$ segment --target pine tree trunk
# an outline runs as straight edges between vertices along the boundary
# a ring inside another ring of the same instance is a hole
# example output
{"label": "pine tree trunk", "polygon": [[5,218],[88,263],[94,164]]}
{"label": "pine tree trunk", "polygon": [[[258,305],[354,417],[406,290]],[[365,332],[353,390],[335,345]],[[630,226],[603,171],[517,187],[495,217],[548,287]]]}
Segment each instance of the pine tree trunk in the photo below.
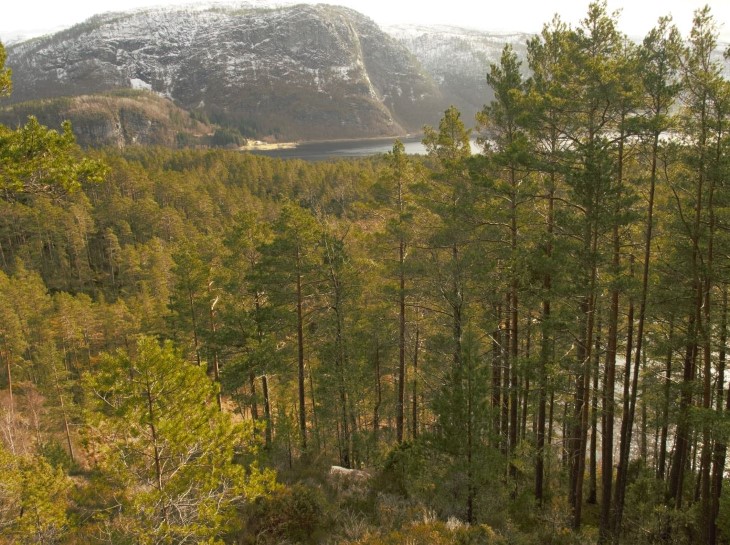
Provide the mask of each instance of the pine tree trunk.
{"label": "pine tree trunk", "polygon": [[510,433],[509,425],[510,403],[511,394],[510,389],[511,365],[510,351],[511,343],[509,324],[510,324],[510,302],[509,297],[506,297],[505,310],[504,328],[502,332],[502,395],[501,422],[500,426],[502,434],[502,451],[506,456],[510,451],[510,445],[509,441]]}
{"label": "pine tree trunk", "polygon": [[[716,545],[718,540],[716,520],[719,514],[726,455],[726,444],[724,440],[716,440],[713,459],[711,501],[711,519],[713,523],[709,528],[708,545]],[[717,370],[716,403],[716,411],[720,416],[723,412],[724,392],[724,378],[727,354],[727,318],[728,296],[728,287],[724,284],[722,294],[722,308],[720,322],[719,352]],[[730,413],[730,390],[729,388],[725,410]]]}
{"label": "pine tree trunk", "polygon": [[149,418],[148,425],[150,429],[153,451],[153,458],[155,470],[156,485],[161,499],[161,509],[163,520],[168,523],[167,509],[163,492],[162,469],[160,450],[157,433],[155,412],[154,412],[152,392],[149,388],[145,392],[148,404],[148,414]]}
{"label": "pine tree trunk", "polygon": [[[583,489],[585,469],[591,380],[591,359],[595,313],[595,294],[597,274],[596,262],[592,262],[590,269],[588,292],[584,295],[581,307],[581,338],[578,344],[577,356],[580,370],[576,377],[576,384],[573,441],[573,447],[571,451],[571,493],[569,497],[573,512],[573,528],[577,530],[581,527],[583,500]],[[586,228],[586,233],[590,242],[590,255],[596,255],[598,234],[592,219]]]}
{"label": "pine tree trunk", "polygon": [[589,450],[589,490],[587,500],[588,504],[597,504],[597,443],[598,421],[598,396],[599,374],[601,343],[601,318],[600,309],[597,309],[598,317],[598,322],[596,328],[596,332],[595,347],[593,357],[593,382],[591,404],[591,436]]}
{"label": "pine tree trunk", "polygon": [[[603,414],[602,419],[602,451],[601,500],[599,530],[599,543],[603,544],[608,543],[612,540],[612,518],[611,503],[613,488],[614,431],[615,413],[615,392],[619,302],[619,288],[613,287],[611,294],[611,303],[609,315],[608,333],[603,386],[602,403]],[[618,235],[618,227],[614,225],[614,247],[613,266],[618,271],[620,255],[620,243]]]}
{"label": "pine tree trunk", "polygon": [[674,349],[673,350],[674,338],[674,316],[670,316],[668,340],[668,350],[665,365],[665,372],[663,390],[663,396],[662,413],[659,450],[659,457],[657,465],[657,478],[663,481],[665,476],[667,449],[667,441],[669,422],[669,411],[671,388],[672,365]]}
{"label": "pine tree trunk", "polygon": [[[511,284],[509,299],[510,319],[510,367],[511,371],[510,376],[510,428],[509,439],[511,459],[509,469],[509,475],[516,478],[517,470],[512,460],[515,454],[519,437],[518,422],[518,395],[519,389],[518,366],[519,344],[518,324],[519,320],[518,295],[518,280],[516,271],[513,271],[513,278]],[[517,224],[517,182],[515,169],[510,167],[510,182],[511,186],[510,205],[510,242],[513,260],[517,253],[517,239],[518,235]]]}
{"label": "pine tree trunk", "polygon": [[519,435],[518,424],[518,409],[519,397],[518,368],[517,364],[518,348],[517,320],[518,318],[516,285],[513,285],[513,290],[511,294],[511,314],[510,349],[510,385],[509,389],[510,393],[509,426],[509,446],[510,458],[509,475],[516,478],[517,470],[513,459],[517,445]]}
{"label": "pine tree trunk", "polygon": [[418,436],[418,410],[417,389],[418,379],[418,362],[420,342],[420,332],[419,323],[416,322],[414,349],[413,358],[413,379],[412,402],[412,438],[414,442]]}
{"label": "pine tree trunk", "polygon": [[376,401],[373,410],[373,419],[372,423],[373,431],[373,441],[376,452],[377,451],[379,442],[380,420],[380,409],[382,402],[382,391],[380,369],[380,348],[378,340],[376,338],[375,355],[375,375]]}
{"label": "pine tree trunk", "polygon": [[[631,434],[633,427],[633,419],[631,405],[632,390],[631,386],[632,380],[632,367],[634,320],[634,302],[630,298],[627,322],[625,361],[625,370],[623,380],[623,405],[619,449],[619,460],[616,473],[616,480],[614,492],[613,507],[614,511],[613,528],[614,540],[617,541],[621,531],[624,499],[628,473],[631,439]],[[631,276],[633,276],[634,255],[630,259]]]}
{"label": "pine tree trunk", "polygon": [[398,379],[398,393],[396,411],[396,439],[398,443],[402,443],[403,439],[404,421],[405,392],[406,368],[405,343],[406,329],[405,302],[405,273],[404,269],[405,251],[405,243],[401,238],[399,246],[399,356]]}
{"label": "pine tree trunk", "polygon": [[[550,329],[551,309],[551,297],[552,278],[548,272],[543,278],[543,287],[544,297],[542,302],[540,358],[538,372],[538,397],[537,440],[536,448],[537,452],[535,475],[535,497],[539,505],[542,505],[544,497],[545,463],[545,443],[547,380],[547,367],[549,362],[551,350],[551,333]],[[548,192],[547,236],[548,238],[544,254],[548,260],[552,257],[552,247],[555,176],[553,172],[551,176],[551,183]],[[552,398],[551,396],[550,415],[550,428],[552,431]]]}
{"label": "pine tree trunk", "polygon": [[257,398],[256,383],[256,378],[255,374],[252,370],[249,374],[249,386],[251,397],[251,417],[254,422],[258,421],[259,417],[258,410]]}
{"label": "pine tree trunk", "polygon": [[[707,247],[704,262],[704,290],[703,305],[704,317],[702,330],[703,344],[703,398],[702,407],[709,413],[712,406],[712,320],[711,310],[712,292],[714,281],[714,237],[716,225],[714,205],[715,185],[715,175],[708,176],[709,180],[707,212],[709,216],[707,230]],[[713,440],[712,427],[709,418],[705,418],[703,425],[702,452],[701,497],[701,513],[703,537],[708,544],[716,533],[716,520],[713,514],[711,488],[711,462],[713,455]],[[718,128],[715,163],[721,162],[722,124]]]}
{"label": "pine tree trunk", "polygon": [[75,464],[75,455],[71,438],[68,416],[66,409],[64,400],[56,370],[55,363],[52,363],[51,366],[53,374],[54,384],[59,400],[63,421],[65,434],[71,462]]}
{"label": "pine tree trunk", "polygon": [[309,382],[311,402],[312,412],[312,424],[316,441],[316,447],[318,451],[327,451],[326,440],[326,435],[323,441],[322,438],[321,429],[319,425],[318,417],[317,404],[315,394],[313,371],[310,365],[307,369]]}
{"label": "pine tree trunk", "polygon": [[474,501],[476,493],[476,488],[474,482],[473,455],[474,440],[473,425],[473,394],[472,390],[473,370],[473,358],[470,354],[467,360],[468,365],[467,374],[467,410],[466,415],[467,431],[466,435],[467,447],[467,523],[471,525],[474,521]]}
{"label": "pine tree trunk", "polygon": [[[220,388],[220,367],[217,348],[213,347],[212,353],[213,359],[212,365],[213,369],[214,380],[218,387],[218,391],[216,395],[216,399],[219,411],[222,411],[222,396]],[[215,307],[218,301],[217,296],[211,303],[209,309],[209,313],[211,337],[214,344],[217,331],[217,325],[215,319]],[[208,296],[212,298],[211,289],[212,282],[208,284]],[[253,407],[252,409],[252,416],[253,414]]]}
{"label": "pine tree trunk", "polygon": [[[502,405],[501,398],[502,381],[501,377],[502,373],[502,351],[501,342],[502,332],[499,326],[494,331],[492,335],[492,363],[491,376],[492,380],[491,399],[491,406],[493,417],[493,435],[496,441],[501,442],[501,409]],[[501,325],[501,306],[497,305],[496,312],[497,322]]]}
{"label": "pine tree trunk", "polygon": [[705,175],[705,169],[707,168],[706,147],[708,126],[707,121],[707,109],[708,95],[701,90],[700,105],[697,124],[699,132],[697,142],[698,151],[696,160],[699,165],[694,207],[695,213],[690,235],[692,246],[692,255],[690,263],[693,285],[694,306],[688,320],[688,337],[685,357],[679,419],[677,427],[677,443],[670,477],[669,494],[678,510],[682,506],[684,472],[689,450],[689,443],[692,432],[690,417],[693,393],[692,391],[696,373],[696,362],[699,350],[698,339],[703,332],[703,322],[702,304],[704,299],[701,272],[702,258],[700,250],[700,238],[702,223]]}
{"label": "pine tree trunk", "polygon": [[263,374],[261,379],[262,381],[262,389],[264,405],[264,413],[266,422],[265,439],[265,445],[267,449],[271,447],[272,439],[272,425],[271,414],[270,399],[267,374]]}
{"label": "pine tree trunk", "polygon": [[648,455],[647,432],[647,409],[645,391],[646,393],[646,385],[645,376],[647,361],[647,357],[646,352],[644,352],[641,369],[642,369],[641,398],[641,423],[640,448],[640,459],[643,467],[647,467]]}
{"label": "pine tree trunk", "polygon": [[668,492],[668,499],[673,501],[675,508],[679,509],[682,505],[683,486],[685,467],[688,461],[691,431],[689,419],[689,414],[692,403],[692,392],[694,377],[694,366],[697,345],[691,340],[694,336],[695,313],[689,319],[690,340],[686,346],[683,367],[683,378],[681,386],[680,403],[680,408],[675,438],[675,446],[670,469]]}
{"label": "pine tree trunk", "polygon": [[13,384],[11,364],[11,352],[7,346],[7,342],[5,339],[4,346],[5,344],[4,356],[6,367],[6,373],[8,385],[8,395],[10,411],[11,427],[14,427],[15,417],[15,407],[13,391]]}
{"label": "pine tree trunk", "polygon": [[191,320],[193,332],[194,349],[195,351],[197,365],[200,366],[201,364],[201,360],[199,344],[197,329],[197,319],[195,310],[194,299],[194,294],[192,290],[188,288],[188,296],[191,315]]}
{"label": "pine tree trunk", "polygon": [[297,273],[296,279],[297,317],[298,377],[299,424],[300,437],[302,449],[306,451],[307,447],[306,406],[305,391],[305,363],[304,344],[303,321],[303,305],[302,282],[301,274]]}

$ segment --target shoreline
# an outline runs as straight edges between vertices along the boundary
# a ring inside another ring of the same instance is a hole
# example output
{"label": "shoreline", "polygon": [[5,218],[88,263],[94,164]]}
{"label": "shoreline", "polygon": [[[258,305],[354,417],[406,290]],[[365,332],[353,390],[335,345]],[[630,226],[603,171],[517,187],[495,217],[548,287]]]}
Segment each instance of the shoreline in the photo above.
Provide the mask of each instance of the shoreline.
{"label": "shoreline", "polygon": [[405,140],[419,138],[423,136],[418,133],[410,133],[403,135],[395,135],[375,136],[360,138],[325,139],[321,140],[306,140],[290,142],[277,142],[271,143],[259,140],[248,141],[246,145],[239,147],[239,151],[271,151],[297,149],[302,146],[312,145],[333,144],[343,144],[372,141],[373,142],[398,139]]}
{"label": "shoreline", "polygon": [[244,145],[238,148],[239,151],[270,151],[290,149],[295,149],[301,143],[297,142],[286,142],[268,143],[263,141],[255,140],[253,141],[249,141]]}

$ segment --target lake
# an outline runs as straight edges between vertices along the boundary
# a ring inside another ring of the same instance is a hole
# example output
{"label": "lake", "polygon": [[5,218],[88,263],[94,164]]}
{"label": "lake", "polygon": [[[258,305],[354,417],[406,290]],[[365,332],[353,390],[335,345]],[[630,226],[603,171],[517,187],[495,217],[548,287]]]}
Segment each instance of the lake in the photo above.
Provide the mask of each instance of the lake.
{"label": "lake", "polygon": [[[390,152],[397,137],[386,137],[384,138],[315,142],[303,143],[294,148],[271,150],[253,150],[249,152],[275,158],[288,159],[300,159],[312,161],[364,157]],[[422,136],[400,137],[407,154],[426,154],[425,146],[421,142]],[[472,152],[477,152],[478,148],[475,141],[471,141]]]}

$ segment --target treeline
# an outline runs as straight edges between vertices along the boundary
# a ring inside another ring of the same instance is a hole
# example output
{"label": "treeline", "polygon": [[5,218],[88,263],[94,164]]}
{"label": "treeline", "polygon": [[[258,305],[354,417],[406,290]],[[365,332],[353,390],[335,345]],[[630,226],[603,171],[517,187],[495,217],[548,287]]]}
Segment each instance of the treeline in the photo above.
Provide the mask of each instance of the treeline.
{"label": "treeline", "polygon": [[[319,540],[317,532],[296,533],[327,518],[331,542],[396,543],[407,534],[416,542],[541,543],[727,543],[730,539],[726,462],[730,392],[726,380],[728,308],[730,88],[716,56],[717,28],[707,8],[696,13],[692,32],[683,39],[666,18],[637,45],[622,35],[604,3],[595,3],[577,29],[556,18],[528,43],[528,79],[509,45],[486,77],[496,96],[476,119],[483,153],[471,155],[469,130],[454,107],[446,111],[438,128],[425,128],[426,158],[409,157],[397,141],[391,153],[367,160],[313,163],[274,160],[234,152],[139,149],[81,154],[67,131],[58,136],[32,121],[17,131],[0,128],[0,342],[3,444],[0,461],[10,484],[0,490],[0,527],[11,542],[189,543],[216,539],[239,543]],[[376,471],[367,496],[319,499],[313,469],[333,464]],[[303,516],[296,525],[272,508]],[[277,469],[284,486],[264,467]]]}

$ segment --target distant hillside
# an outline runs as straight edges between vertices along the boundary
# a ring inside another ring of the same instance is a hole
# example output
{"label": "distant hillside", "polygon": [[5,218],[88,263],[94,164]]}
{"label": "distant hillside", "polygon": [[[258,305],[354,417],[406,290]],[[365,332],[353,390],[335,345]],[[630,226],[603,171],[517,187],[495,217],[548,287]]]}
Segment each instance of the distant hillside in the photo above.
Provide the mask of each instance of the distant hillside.
{"label": "distant hillside", "polygon": [[436,85],[408,50],[366,17],[350,9],[323,5],[301,5],[275,9],[159,9],[97,16],[64,32],[8,46],[8,65],[13,69],[14,87],[12,102],[97,93],[123,88],[146,89],[173,99],[177,105],[253,137],[273,136],[278,139],[357,137],[396,134],[410,131],[437,120],[446,103]]}
{"label": "distant hillside", "polygon": [[[526,59],[526,43],[531,35],[526,33],[497,33],[451,26],[398,25],[387,27],[385,30],[411,51],[424,68],[439,86],[443,95],[448,98],[449,103],[458,107],[467,123],[473,122],[475,114],[487,103],[492,100],[493,94],[486,81],[486,76],[492,63],[498,63],[505,44],[510,43],[521,59]],[[523,68],[527,74],[526,61]]]}
{"label": "distant hillside", "polygon": [[176,106],[169,100],[148,92],[129,90],[103,95],[88,95],[31,101],[0,108],[0,123],[10,126],[16,126],[24,123],[29,115],[35,115],[42,124],[58,129],[64,120],[70,120],[78,143],[86,147],[111,146],[121,148],[131,145],[157,145],[169,147],[177,147],[211,143],[215,128],[208,124],[192,118],[190,113]]}

